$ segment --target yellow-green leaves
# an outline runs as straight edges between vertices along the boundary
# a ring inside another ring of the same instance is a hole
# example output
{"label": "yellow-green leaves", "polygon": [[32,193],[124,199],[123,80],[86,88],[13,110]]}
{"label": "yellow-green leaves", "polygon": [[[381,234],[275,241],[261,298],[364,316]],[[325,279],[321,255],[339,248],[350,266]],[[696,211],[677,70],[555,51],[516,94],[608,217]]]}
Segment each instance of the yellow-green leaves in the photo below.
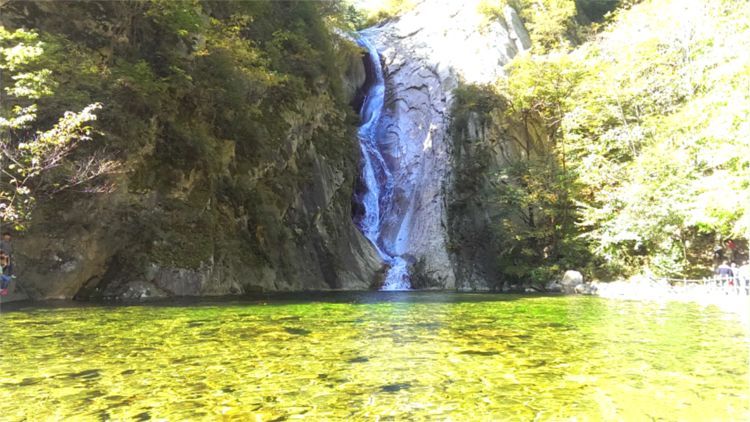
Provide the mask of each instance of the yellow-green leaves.
{"label": "yellow-green leaves", "polygon": [[16,71],[21,67],[33,62],[43,53],[43,45],[38,39],[38,34],[24,29],[19,29],[11,32],[4,27],[0,25],[0,42],[2,42],[0,49],[0,68],[11,71]]}
{"label": "yellow-green leaves", "polygon": [[[545,216],[560,216],[559,207],[567,207],[576,222],[577,230],[559,230],[562,226],[555,221],[555,234],[569,240],[581,233],[594,254],[619,271],[637,271],[648,265],[656,274],[703,275],[711,263],[706,244],[718,238],[750,239],[750,98],[750,56],[739,46],[750,45],[750,3],[721,0],[690,2],[676,0],[657,0],[635,5],[619,13],[597,37],[569,52],[558,48],[555,53],[520,56],[508,67],[508,78],[498,86],[508,102],[505,117],[528,128],[524,136],[531,140],[526,156],[549,154],[558,159],[542,161],[547,165],[566,167],[558,172],[528,164],[523,177],[516,178],[519,189],[512,203],[537,206],[537,227]],[[562,27],[552,24],[566,16],[563,1],[531,0],[515,2],[525,14],[533,36],[558,34]],[[549,50],[555,38],[549,38],[535,53]]]}
{"label": "yellow-green leaves", "polygon": [[651,265],[656,273],[682,275],[687,271],[699,275],[703,267],[711,264],[700,250],[690,250],[690,244],[705,248],[704,238],[725,237],[748,238],[747,221],[749,212],[747,182],[750,178],[750,142],[747,138],[750,116],[750,58],[736,46],[750,44],[750,31],[746,24],[750,16],[750,6],[745,1],[728,10],[724,1],[688,2],[664,0],[645,3],[622,13],[598,39],[578,50],[587,50],[586,67],[598,69],[582,83],[577,106],[569,116],[566,137],[576,149],[580,177],[590,193],[582,217],[600,255],[626,266]]}
{"label": "yellow-green leaves", "polygon": [[[581,28],[576,21],[577,9],[575,0],[503,0],[501,1],[515,8],[523,20],[532,40],[532,47],[535,52],[543,53],[554,50],[569,50],[572,40],[579,38],[577,33]],[[495,3],[501,3],[496,0]]]}
{"label": "yellow-green leaves", "polygon": [[21,29],[11,32],[0,26],[0,68],[11,76],[4,75],[2,83],[4,91],[12,97],[30,99],[34,100],[52,94],[53,84],[50,79],[51,73],[50,69],[41,69],[36,66],[43,52],[43,44],[36,33]]}
{"label": "yellow-green leaves", "polygon": [[95,131],[90,124],[97,118],[95,112],[103,107],[98,103],[90,104],[80,112],[66,112],[52,128],[47,130],[37,130],[34,126],[39,108],[33,101],[52,94],[54,85],[50,80],[51,70],[39,66],[44,53],[44,44],[38,41],[38,34],[24,30],[10,32],[0,27],[0,68],[4,71],[6,96],[0,112],[0,145],[2,152],[0,159],[0,219],[6,223],[13,223],[19,230],[28,221],[36,196],[53,193],[99,176],[104,169],[113,170],[112,163],[89,158],[86,165],[77,167],[67,177],[43,180],[42,175],[61,166],[80,142],[90,140]]}

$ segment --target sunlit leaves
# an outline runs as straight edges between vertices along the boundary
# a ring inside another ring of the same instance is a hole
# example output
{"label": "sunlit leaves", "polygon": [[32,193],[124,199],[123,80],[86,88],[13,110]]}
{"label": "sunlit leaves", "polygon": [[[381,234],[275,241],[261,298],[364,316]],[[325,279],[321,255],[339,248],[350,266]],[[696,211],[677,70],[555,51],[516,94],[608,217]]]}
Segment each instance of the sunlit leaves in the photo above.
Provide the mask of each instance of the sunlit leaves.
{"label": "sunlit leaves", "polygon": [[[103,173],[82,173],[73,171],[70,178],[43,180],[42,175],[62,165],[64,161],[80,142],[91,140],[94,130],[90,123],[96,119],[95,111],[101,109],[101,104],[95,103],[85,107],[80,113],[66,112],[52,128],[47,130],[37,130],[33,127],[37,114],[37,104],[30,102],[52,94],[51,70],[36,66],[44,52],[42,43],[36,42],[38,37],[35,33],[22,30],[10,32],[0,27],[0,65],[13,82],[6,88],[7,100],[0,117],[2,159],[2,172],[0,182],[0,218],[3,222],[12,223],[20,230],[28,220],[37,196],[51,193],[96,178]],[[109,163],[104,166],[110,171],[115,167]],[[104,163],[96,160],[98,164]]]}
{"label": "sunlit leaves", "polygon": [[[646,3],[623,14],[594,46],[585,46],[592,51],[586,60],[600,69],[596,77],[583,83],[591,90],[582,96],[578,109],[568,116],[574,132],[568,136],[580,157],[582,179],[592,194],[586,206],[585,223],[599,253],[614,262],[651,265],[656,273],[675,274],[702,263],[686,261],[690,233],[718,234],[725,237],[747,236],[745,222],[749,207],[745,182],[750,176],[746,165],[748,153],[747,126],[750,101],[748,86],[748,59],[746,54],[739,54],[736,46],[749,43],[750,32],[741,26],[750,16],[747,4],[727,14],[721,13],[719,0],[707,3],[666,1]],[[609,168],[619,168],[616,178],[598,176]],[[641,254],[651,260],[633,260]]]}
{"label": "sunlit leaves", "polygon": [[0,69],[9,72],[10,77],[6,76],[2,87],[10,97],[35,100],[45,96],[51,95],[54,84],[51,80],[51,71],[47,69],[40,69],[35,67],[43,52],[44,45],[39,39],[36,33],[21,29],[11,32],[0,26]]}
{"label": "sunlit leaves", "polygon": [[574,21],[577,12],[576,5],[574,0],[520,0],[519,3],[522,3],[521,12],[522,16],[526,18],[528,27],[534,44],[548,50],[553,49],[565,48],[569,46],[570,34],[568,32],[575,28]]}
{"label": "sunlit leaves", "polygon": [[[627,272],[649,267],[654,273],[675,275],[701,271],[711,256],[689,248],[705,247],[705,239],[749,237],[750,231],[750,140],[750,56],[737,46],[750,44],[750,4],[719,0],[696,2],[666,0],[646,2],[621,12],[598,37],[570,52],[518,57],[509,68],[509,80],[502,85],[512,120],[532,122],[532,137],[539,138],[539,127],[546,128],[544,136],[567,162],[565,184],[553,190],[570,195],[570,211],[577,215],[577,225],[592,251],[611,266]],[[532,183],[534,173],[542,180],[555,180],[542,169],[529,167],[527,177],[517,178],[528,191],[514,194],[517,205],[537,204],[546,210],[538,215],[551,214],[560,198],[545,193],[554,184]],[[576,231],[562,231],[558,234],[569,239]],[[560,31],[560,27],[550,24],[551,33]],[[541,9],[545,3],[529,1]]]}
{"label": "sunlit leaves", "polygon": [[502,89],[511,100],[511,106],[517,111],[528,110],[547,115],[551,118],[558,120],[568,111],[574,100],[572,96],[574,90],[583,78],[586,71],[576,63],[572,57],[562,54],[553,54],[546,56],[535,56],[525,55],[514,60],[508,69],[508,77]]}
{"label": "sunlit leaves", "polygon": [[0,50],[0,68],[15,72],[19,67],[24,66],[36,60],[43,52],[42,44],[38,39],[38,34],[24,29],[19,29],[15,31],[9,31],[4,27],[0,26],[0,39],[4,43]]}

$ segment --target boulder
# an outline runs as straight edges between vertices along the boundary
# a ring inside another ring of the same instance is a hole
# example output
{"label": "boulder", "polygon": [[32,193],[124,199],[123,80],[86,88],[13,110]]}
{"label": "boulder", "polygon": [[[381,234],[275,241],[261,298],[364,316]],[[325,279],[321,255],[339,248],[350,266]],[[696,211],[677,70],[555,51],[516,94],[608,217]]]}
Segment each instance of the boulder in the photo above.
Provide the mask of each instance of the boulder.
{"label": "boulder", "polygon": [[29,298],[28,293],[25,291],[23,286],[19,283],[17,278],[13,278],[8,287],[7,295],[3,297],[0,297],[0,304],[7,302],[19,301],[28,300]]}
{"label": "boulder", "polygon": [[168,293],[149,283],[141,281],[135,281],[127,284],[113,297],[123,300],[136,300],[154,298],[160,298],[167,297]]}
{"label": "boulder", "polygon": [[577,271],[571,270],[567,270],[564,274],[562,279],[560,283],[563,293],[568,294],[572,294],[576,293],[575,288],[579,285],[583,284],[583,277],[581,273]]}
{"label": "boulder", "polygon": [[588,295],[592,295],[596,294],[598,289],[597,286],[590,283],[580,283],[574,287],[574,292],[577,294]]}
{"label": "boulder", "polygon": [[545,290],[548,292],[558,292],[556,293],[562,292],[562,285],[557,281],[551,281],[545,286]]}
{"label": "boulder", "polygon": [[[124,112],[100,121],[97,129],[107,133],[107,142],[91,145],[91,154],[122,161],[123,168],[107,179],[101,190],[71,189],[49,201],[38,201],[30,227],[14,239],[18,279],[31,299],[80,299],[115,298],[130,299],[155,296],[240,294],[251,291],[367,289],[380,278],[381,258],[351,220],[352,191],[359,166],[349,102],[362,87],[366,76],[360,50],[347,40],[323,35],[310,42],[311,53],[326,55],[333,49],[335,57],[323,73],[302,90],[280,100],[272,114],[261,113],[229,131],[191,105],[203,101],[199,94],[177,94],[146,110],[124,97],[112,94],[121,90],[103,73],[101,98],[113,97],[111,105]],[[0,24],[7,28],[32,28],[64,41],[61,54],[81,48],[81,54],[91,54],[89,33],[100,39],[106,63],[115,63],[124,58],[147,61],[154,53],[152,45],[127,37],[142,20],[120,18],[132,12],[132,6],[121,2],[100,2],[98,7],[75,2],[53,7],[45,1],[3,2]],[[191,33],[192,44],[176,36],[160,44],[160,48],[170,49],[186,60],[195,60],[207,33]],[[203,81],[212,89],[254,85],[253,76],[246,78],[239,76],[228,85],[218,80]],[[185,81],[202,76],[197,66],[180,66]],[[211,5],[197,4],[194,12],[220,19]],[[271,92],[254,91],[252,111]],[[323,80],[335,75],[341,76],[341,84]],[[59,75],[63,79],[76,76],[73,70]],[[207,130],[201,134],[189,133],[197,126]],[[165,141],[176,148],[164,153]],[[312,15],[308,24],[323,24]],[[7,298],[24,297],[13,290]],[[163,23],[153,23],[156,32]],[[184,102],[177,108],[168,105]]]}

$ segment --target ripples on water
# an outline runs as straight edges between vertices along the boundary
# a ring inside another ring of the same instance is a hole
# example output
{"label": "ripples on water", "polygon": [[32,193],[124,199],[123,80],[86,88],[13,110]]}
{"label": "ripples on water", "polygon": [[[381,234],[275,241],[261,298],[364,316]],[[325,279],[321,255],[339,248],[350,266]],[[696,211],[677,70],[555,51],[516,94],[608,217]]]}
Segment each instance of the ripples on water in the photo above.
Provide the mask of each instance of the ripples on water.
{"label": "ripples on water", "polygon": [[473,420],[501,419],[544,420],[577,417],[581,419],[750,420],[749,333],[740,316],[693,304],[634,302],[575,297],[532,297],[407,292],[344,294],[237,302],[196,302],[182,305],[108,306],[3,309],[0,372],[0,420],[217,419],[259,420],[310,419],[434,419]]}

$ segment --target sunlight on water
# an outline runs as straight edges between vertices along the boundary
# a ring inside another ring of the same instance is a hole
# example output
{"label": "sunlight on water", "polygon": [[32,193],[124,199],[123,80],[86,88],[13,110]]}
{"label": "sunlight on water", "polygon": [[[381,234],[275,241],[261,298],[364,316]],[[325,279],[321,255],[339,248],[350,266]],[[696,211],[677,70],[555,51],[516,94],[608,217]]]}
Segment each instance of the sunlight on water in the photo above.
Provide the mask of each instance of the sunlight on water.
{"label": "sunlight on water", "polygon": [[554,420],[578,416],[580,420],[745,420],[749,419],[748,328],[737,322],[740,317],[714,308],[682,303],[658,304],[575,297],[529,297],[408,292],[335,294],[304,300],[280,299],[263,302],[200,302],[185,306],[159,306],[36,308],[2,312],[2,359],[0,363],[1,420],[209,419],[278,420],[302,417],[314,420],[367,419],[371,418],[481,420],[493,419]]}

